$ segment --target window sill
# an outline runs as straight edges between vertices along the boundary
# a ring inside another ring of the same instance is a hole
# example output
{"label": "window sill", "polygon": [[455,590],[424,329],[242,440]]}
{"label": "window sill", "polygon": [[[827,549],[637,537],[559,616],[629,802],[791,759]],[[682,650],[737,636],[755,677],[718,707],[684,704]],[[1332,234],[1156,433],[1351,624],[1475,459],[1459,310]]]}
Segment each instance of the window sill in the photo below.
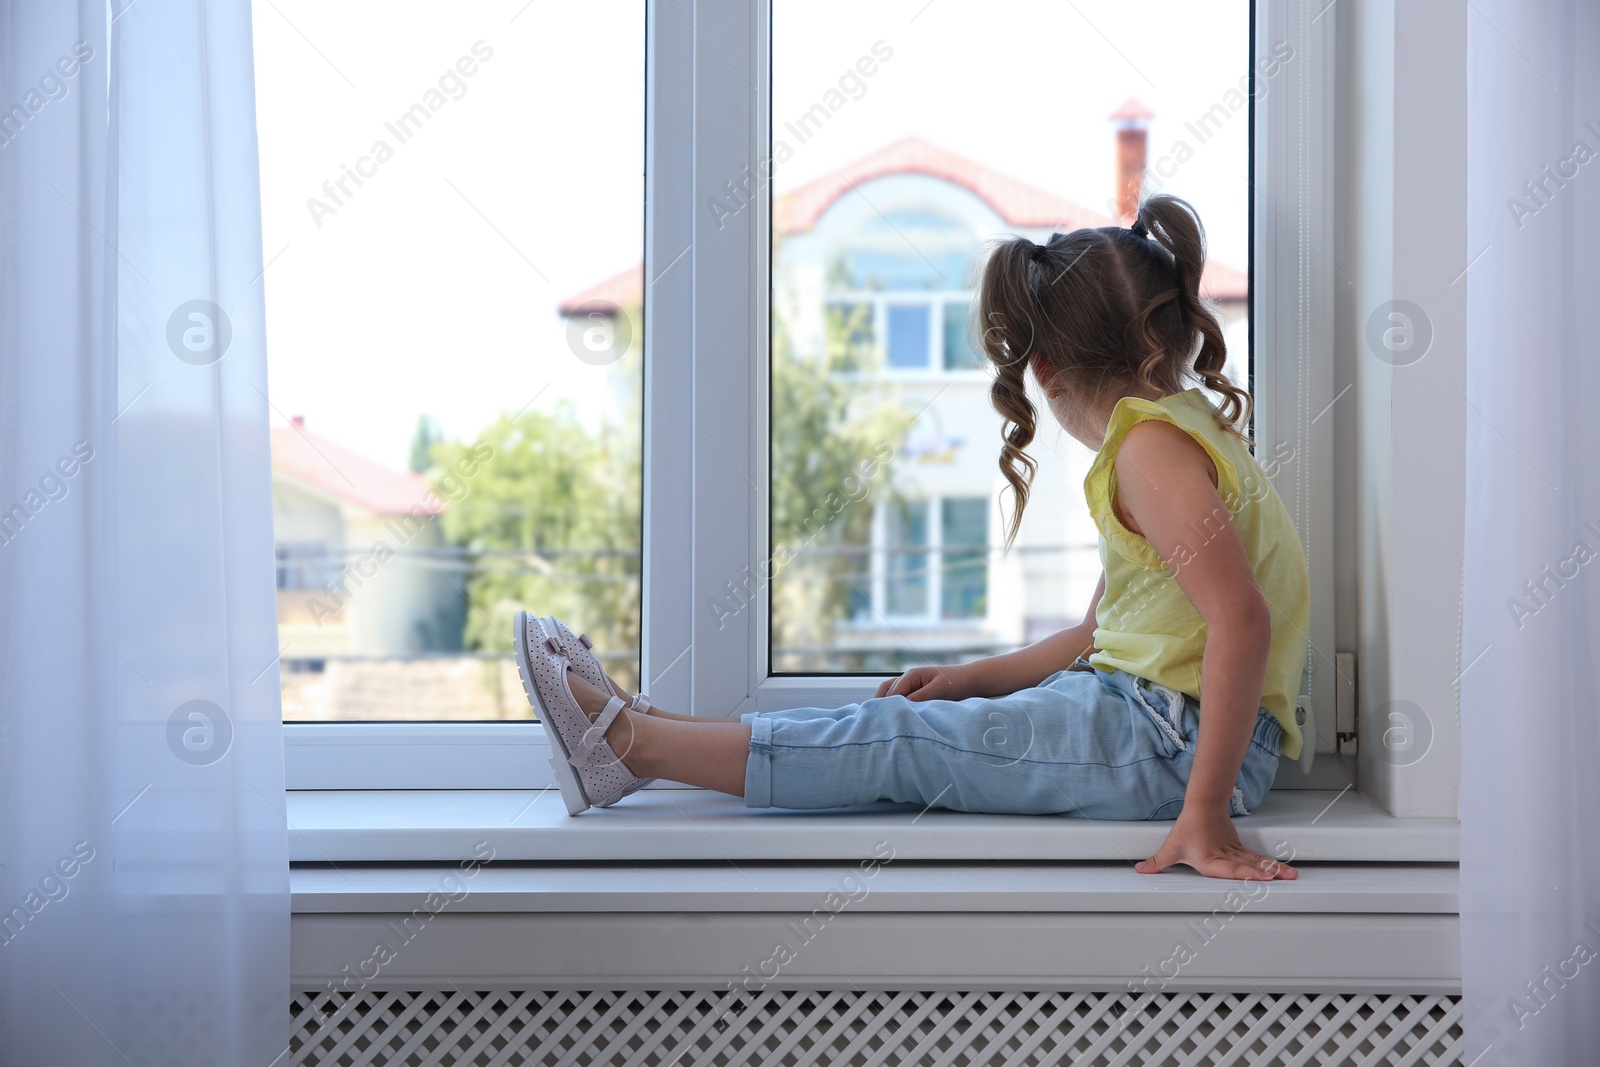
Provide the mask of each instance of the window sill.
{"label": "window sill", "polygon": [[[869,858],[880,842],[890,842],[897,862],[1131,861],[1155,853],[1171,823],[1113,823],[1064,818],[974,814],[879,805],[823,813],[745,808],[741,800],[701,789],[646,789],[611,809],[592,809],[576,819],[567,815],[555,790],[399,790],[291,791],[287,798],[291,861],[305,863],[454,863],[471,856],[478,841],[491,842],[498,862],[856,862]],[[1307,862],[1453,863],[1459,859],[1458,822],[1447,819],[1394,818],[1354,790],[1275,790],[1255,814],[1234,820],[1244,844],[1260,852]]]}
{"label": "window sill", "polygon": [[712,865],[503,865],[499,854],[468,879],[452,866],[364,867],[300,866],[291,872],[292,911],[297,914],[409,913],[427,894],[440,892],[442,874],[456,872],[458,900],[448,904],[452,913],[529,913],[552,914],[809,912],[829,893],[854,896],[852,912],[913,913],[1164,913],[1213,912],[1231,892],[1251,899],[1239,909],[1254,914],[1458,914],[1457,867],[1446,864],[1348,864],[1306,867],[1300,879],[1250,887],[1238,882],[1211,880],[1185,869],[1158,876],[1141,876],[1126,863],[1042,864],[929,864],[903,861],[898,854],[868,879],[856,864]]}
{"label": "window sill", "polygon": [[[725,989],[769,963],[778,940],[800,948],[780,974],[783,988],[1016,989],[1459,994],[1457,825],[1451,820],[1392,819],[1355,792],[1291,790],[1271,794],[1262,811],[1236,821],[1244,841],[1263,851],[1287,841],[1302,872],[1296,881],[1251,884],[1207,879],[1184,868],[1155,877],[1139,875],[1127,860],[1153,852],[1169,826],[874,807],[827,814],[745,809],[737,799],[697,789],[649,789],[616,806],[569,819],[553,791],[291,792],[291,961],[295,988]],[[469,879],[458,867],[486,840],[495,852]],[[374,945],[390,945],[395,958],[372,974]],[[1174,972],[1171,957],[1181,942],[1199,954]],[[860,864],[889,854],[894,857],[865,878]]]}

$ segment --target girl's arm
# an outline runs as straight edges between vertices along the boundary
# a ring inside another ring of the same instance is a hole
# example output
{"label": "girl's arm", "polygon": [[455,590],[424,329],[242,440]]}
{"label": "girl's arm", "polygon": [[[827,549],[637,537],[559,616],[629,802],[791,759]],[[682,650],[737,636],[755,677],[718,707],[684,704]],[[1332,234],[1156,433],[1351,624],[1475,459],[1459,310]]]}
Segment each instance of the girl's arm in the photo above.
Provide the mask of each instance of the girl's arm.
{"label": "girl's arm", "polygon": [[1271,640],[1271,615],[1238,532],[1216,487],[1214,466],[1203,448],[1183,430],[1164,422],[1140,422],[1125,437],[1116,457],[1117,495],[1114,505],[1124,526],[1151,541],[1208,627],[1202,666],[1202,705],[1196,751],[1182,811],[1157,855],[1136,865],[1140,873],[1155,873],[1181,862],[1208,876],[1262,880],[1297,877],[1297,872],[1282,863],[1244,848],[1231,821],[1230,800],[1260,707]]}
{"label": "girl's arm", "polygon": [[880,685],[875,696],[903,695],[912,700],[943,699],[962,699],[972,696],[1001,696],[1034,686],[1052,674],[1071,665],[1078,656],[1087,654],[1092,648],[1097,605],[1104,591],[1105,579],[1102,573],[1083,621],[1015,651],[962,664],[916,667]]}
{"label": "girl's arm", "polygon": [[1092,649],[1098,603],[1104,591],[1105,578],[1102,572],[1084,618],[1078,625],[1055,633],[1021,649],[960,665],[967,674],[966,683],[970,696],[1001,696],[1036,686],[1052,674],[1069,666],[1081,655],[1085,655]]}

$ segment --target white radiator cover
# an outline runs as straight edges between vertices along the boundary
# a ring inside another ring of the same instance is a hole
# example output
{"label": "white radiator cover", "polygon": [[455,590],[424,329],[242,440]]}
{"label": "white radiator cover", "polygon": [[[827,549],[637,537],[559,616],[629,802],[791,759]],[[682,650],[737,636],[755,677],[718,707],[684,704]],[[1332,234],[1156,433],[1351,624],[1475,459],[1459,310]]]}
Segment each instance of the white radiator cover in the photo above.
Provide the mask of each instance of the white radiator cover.
{"label": "white radiator cover", "polygon": [[445,991],[296,992],[292,1000],[293,1034],[288,1054],[275,1065],[450,1067],[618,1067],[915,1065],[919,1067],[961,1067],[1072,1064],[1078,1067],[1150,1064],[1190,1067],[1250,1064],[1351,1066],[1459,1064],[1462,1045],[1459,997],[1449,995],[1185,992],[1144,994],[1058,991],[774,990],[737,998],[725,990],[539,991],[456,989]]}

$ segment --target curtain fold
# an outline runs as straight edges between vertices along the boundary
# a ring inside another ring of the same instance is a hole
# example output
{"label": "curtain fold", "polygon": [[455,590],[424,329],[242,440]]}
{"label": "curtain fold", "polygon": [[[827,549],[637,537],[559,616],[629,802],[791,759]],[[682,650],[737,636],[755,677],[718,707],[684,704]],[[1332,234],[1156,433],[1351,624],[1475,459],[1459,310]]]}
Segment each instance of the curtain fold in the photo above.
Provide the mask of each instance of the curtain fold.
{"label": "curtain fold", "polygon": [[249,4],[243,0],[115,0],[111,3],[0,2],[0,637],[0,1064],[270,1065],[285,1052],[288,1028],[288,897],[252,54]]}
{"label": "curtain fold", "polygon": [[1466,1063],[1534,1067],[1600,1062],[1600,718],[1600,283],[1600,6],[1583,0],[1481,0],[1469,15],[1469,252],[1483,257],[1469,272],[1467,491],[1461,696],[1463,752],[1461,902]]}

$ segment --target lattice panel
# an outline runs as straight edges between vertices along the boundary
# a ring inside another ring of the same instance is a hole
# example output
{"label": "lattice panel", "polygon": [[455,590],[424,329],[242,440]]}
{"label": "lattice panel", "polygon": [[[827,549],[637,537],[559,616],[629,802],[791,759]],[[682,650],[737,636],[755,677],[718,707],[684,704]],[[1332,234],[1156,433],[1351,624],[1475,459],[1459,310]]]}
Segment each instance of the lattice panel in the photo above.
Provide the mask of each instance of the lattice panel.
{"label": "lattice panel", "polygon": [[880,1067],[1007,1067],[1159,1065],[1166,1067],[1237,1065],[1458,1065],[1462,1046],[1459,998],[1450,996],[1192,993],[1150,994],[1061,992],[765,991],[758,994],[668,990],[563,992],[499,991],[300,993],[293,998],[290,1064],[336,1067],[467,1067],[730,1067]]}

